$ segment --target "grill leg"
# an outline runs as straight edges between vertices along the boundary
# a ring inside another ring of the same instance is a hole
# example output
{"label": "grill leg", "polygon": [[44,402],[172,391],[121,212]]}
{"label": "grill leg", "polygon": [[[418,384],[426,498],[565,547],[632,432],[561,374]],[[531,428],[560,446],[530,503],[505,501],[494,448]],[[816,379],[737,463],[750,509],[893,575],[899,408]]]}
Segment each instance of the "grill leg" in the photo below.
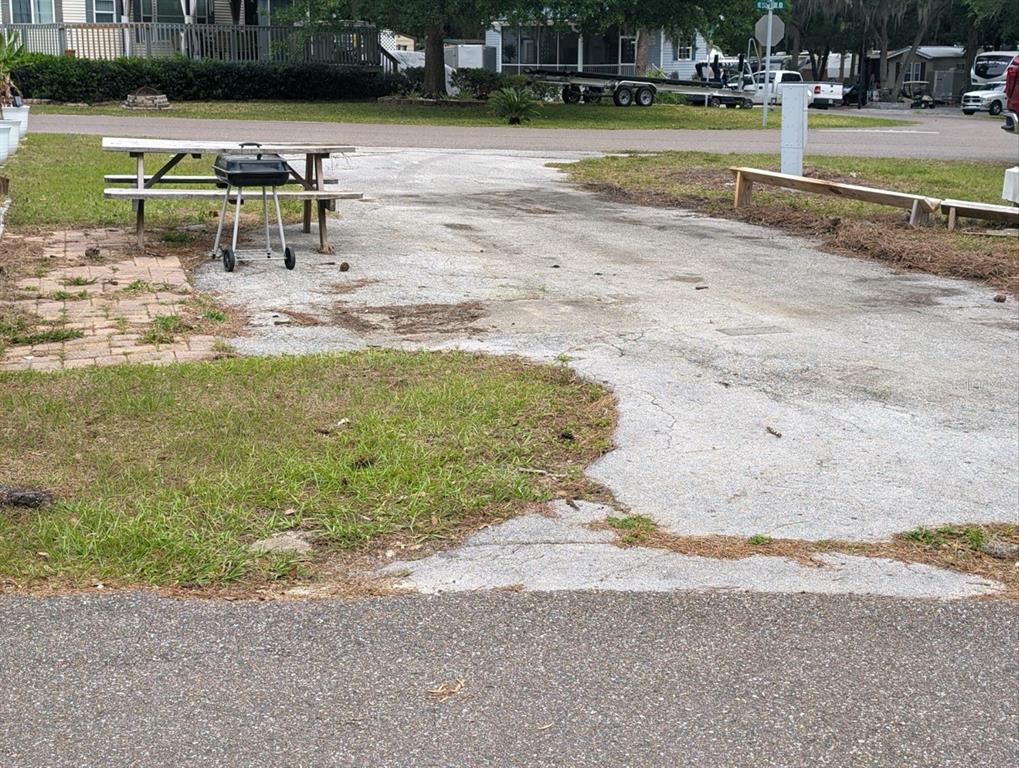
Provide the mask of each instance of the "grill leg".
{"label": "grill leg", "polygon": [[236,255],[239,222],[241,210],[243,190],[243,187],[238,187],[237,194],[237,199],[235,215],[233,224],[232,239],[232,250]]}
{"label": "grill leg", "polygon": [[214,258],[218,258],[220,246],[222,232],[229,199],[229,195],[232,187],[228,184],[220,214],[216,235],[211,255]]}
{"label": "grill leg", "polygon": [[280,205],[276,187],[272,187],[272,194],[275,204],[275,208],[281,243],[281,248],[285,253],[286,247],[286,243],[285,234]]}
{"label": "grill leg", "polygon": [[[269,216],[267,202],[267,196],[266,187],[262,187],[263,213],[266,241],[266,257],[271,258],[271,244],[270,235]],[[275,194],[275,186],[274,189],[274,196]]]}

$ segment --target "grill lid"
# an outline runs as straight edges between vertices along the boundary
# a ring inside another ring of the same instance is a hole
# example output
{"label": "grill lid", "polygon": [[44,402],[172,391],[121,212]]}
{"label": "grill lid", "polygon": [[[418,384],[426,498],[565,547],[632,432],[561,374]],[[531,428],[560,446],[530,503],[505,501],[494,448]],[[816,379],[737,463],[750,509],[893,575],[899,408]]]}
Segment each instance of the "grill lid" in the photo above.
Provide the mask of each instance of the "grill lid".
{"label": "grill lid", "polygon": [[290,175],[290,168],[279,154],[260,153],[255,155],[218,154],[214,162],[214,173],[220,181],[234,186],[274,186],[286,183]]}

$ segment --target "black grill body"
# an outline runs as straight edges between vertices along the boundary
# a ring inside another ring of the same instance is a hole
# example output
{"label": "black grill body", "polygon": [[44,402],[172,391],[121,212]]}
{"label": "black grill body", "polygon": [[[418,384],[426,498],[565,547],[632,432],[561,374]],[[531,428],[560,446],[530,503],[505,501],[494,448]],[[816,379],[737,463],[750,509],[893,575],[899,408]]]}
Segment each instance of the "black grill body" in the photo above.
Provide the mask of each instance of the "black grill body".
{"label": "black grill body", "polygon": [[287,184],[290,174],[288,166],[281,156],[276,154],[241,155],[221,154],[216,157],[214,164],[214,173],[221,183],[234,187],[272,187]]}

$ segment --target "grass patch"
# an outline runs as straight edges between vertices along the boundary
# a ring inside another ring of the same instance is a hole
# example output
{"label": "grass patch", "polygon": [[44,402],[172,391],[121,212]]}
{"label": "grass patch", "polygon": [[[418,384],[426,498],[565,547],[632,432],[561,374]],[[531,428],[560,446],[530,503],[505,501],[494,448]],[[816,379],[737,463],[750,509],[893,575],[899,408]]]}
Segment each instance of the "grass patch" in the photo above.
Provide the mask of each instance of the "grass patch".
{"label": "grass patch", "polygon": [[639,544],[645,541],[649,535],[657,531],[657,526],[651,518],[644,515],[630,515],[622,517],[607,517],[605,521],[607,525],[620,533],[620,540],[622,544],[629,545]]}
{"label": "grass patch", "polygon": [[66,286],[84,286],[96,284],[96,278],[87,278],[80,276],[73,276],[75,277],[66,278],[61,281],[62,284]]}
{"label": "grass patch", "polygon": [[[381,102],[248,101],[244,102],[176,102],[169,111],[149,112],[130,112],[131,116],[145,116],[248,120],[306,121],[421,125],[506,127],[504,119],[494,116],[486,106],[452,107],[448,108]],[[608,102],[594,105],[543,104],[539,112],[526,126],[532,128],[659,129],[752,129],[761,127],[761,110],[710,109],[685,105],[657,104],[650,108],[619,108]],[[907,121],[881,117],[865,116],[835,110],[823,112],[812,111],[809,116],[809,126],[817,128],[873,127],[904,125]],[[117,104],[102,104],[84,107],[57,105],[34,105],[33,114],[122,115],[129,114]],[[769,113],[769,129],[780,126],[780,108]]]}
{"label": "grass patch", "polygon": [[[125,365],[42,374],[30,372],[0,373],[0,476],[3,482],[52,490],[59,501],[39,511],[0,507],[0,584],[15,587],[88,585],[98,580],[111,585],[177,585],[258,584],[292,573],[293,561],[254,556],[248,544],[275,532],[296,528],[315,541],[317,553],[307,567],[313,573],[328,555],[406,538],[416,543],[440,541],[474,525],[511,515],[562,490],[556,477],[579,477],[586,464],[608,449],[615,416],[610,395],[559,366],[533,366],[511,359],[467,355],[369,351],[332,356],[230,359],[210,363],[161,366]],[[567,425],[575,439],[566,442],[557,437]],[[518,470],[535,466],[548,472],[539,475]]]}
{"label": "grass patch", "polygon": [[[904,268],[978,280],[1019,295],[1019,256],[1014,237],[996,237],[984,234],[995,229],[981,224],[970,232],[946,230],[938,226],[913,230],[906,225],[906,211],[835,197],[792,193],[760,186],[755,189],[751,205],[736,212],[732,207],[734,186],[729,167],[739,165],[778,170],[778,155],[671,152],[652,155],[630,155],[587,159],[571,164],[557,164],[573,181],[617,199],[653,206],[674,206],[702,211],[711,215],[776,226],[789,232],[820,238],[830,251],[891,262]],[[810,157],[804,172],[809,176],[944,198],[951,197],[983,202],[1000,202],[1001,174],[1000,163],[889,158]]]}
{"label": "grass patch", "polygon": [[57,343],[82,337],[84,333],[80,330],[63,327],[58,324],[44,322],[35,315],[9,307],[0,307],[0,353],[8,346],[30,346],[51,343]]}
{"label": "grass patch", "polygon": [[50,295],[50,298],[56,301],[68,301],[87,300],[89,295],[87,291],[70,292],[65,290],[57,290]]}
{"label": "grass patch", "polygon": [[228,315],[221,310],[215,309],[207,310],[202,314],[202,318],[217,323],[222,323],[228,321]]}
{"label": "grass patch", "polygon": [[195,240],[194,235],[189,232],[177,230],[171,230],[160,233],[159,238],[162,242],[181,244],[189,244]]}
{"label": "grass patch", "polygon": [[[985,543],[993,540],[1006,545],[1019,545],[1019,525],[996,523],[952,525],[933,528],[919,527],[881,542],[860,542],[837,540],[809,540],[774,538],[761,534],[743,538],[732,536],[680,536],[656,529],[645,531],[639,543],[645,546],[665,549],[685,555],[717,559],[741,559],[764,555],[789,558],[809,567],[824,565],[820,557],[834,552],[864,557],[886,558],[909,563],[920,563],[948,569],[999,582],[1006,588],[998,596],[1019,600],[1019,569],[1015,565],[1015,557],[996,556],[984,550]],[[616,530],[618,546],[633,545],[629,530],[611,522],[615,518],[609,518],[603,523]]]}
{"label": "grass patch", "polygon": [[181,317],[177,315],[160,315],[153,318],[148,329],[141,335],[139,342],[143,344],[168,344],[173,342],[177,335],[190,329]]}
{"label": "grass patch", "polygon": [[[102,194],[103,176],[107,174],[132,174],[136,171],[133,159],[122,153],[102,151],[99,136],[87,136],[33,133],[21,146],[18,153],[7,161],[4,172],[10,179],[13,201],[7,217],[10,226],[54,226],[121,227],[134,226],[134,211],[126,201],[105,199]],[[215,221],[220,205],[214,201],[178,200],[146,205],[146,225],[150,227],[177,227],[181,225]],[[207,156],[199,160],[188,158],[179,163],[171,173],[182,175],[210,175],[213,157]],[[280,201],[285,217],[289,222],[298,220],[301,210],[300,202]],[[169,156],[154,155],[147,158],[146,173],[154,173]],[[241,215],[252,221],[260,217],[260,212]],[[102,255],[95,255],[93,261],[102,261]]]}

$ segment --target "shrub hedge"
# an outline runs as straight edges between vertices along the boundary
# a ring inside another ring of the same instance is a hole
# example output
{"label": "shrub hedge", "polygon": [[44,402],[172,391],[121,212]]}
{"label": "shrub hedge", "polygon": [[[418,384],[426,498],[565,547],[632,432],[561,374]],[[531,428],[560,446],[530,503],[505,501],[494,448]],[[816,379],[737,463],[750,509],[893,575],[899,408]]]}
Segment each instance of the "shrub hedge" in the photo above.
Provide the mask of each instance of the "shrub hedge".
{"label": "shrub hedge", "polygon": [[227,62],[215,60],[191,60],[180,57],[164,58],[125,58],[106,60],[40,55],[33,55],[12,71],[12,79],[26,98],[47,99],[63,102],[94,102],[122,100],[131,92],[143,86],[150,86],[174,101],[215,100],[291,100],[326,101],[375,98],[399,92],[406,88],[404,77],[314,63]]}

